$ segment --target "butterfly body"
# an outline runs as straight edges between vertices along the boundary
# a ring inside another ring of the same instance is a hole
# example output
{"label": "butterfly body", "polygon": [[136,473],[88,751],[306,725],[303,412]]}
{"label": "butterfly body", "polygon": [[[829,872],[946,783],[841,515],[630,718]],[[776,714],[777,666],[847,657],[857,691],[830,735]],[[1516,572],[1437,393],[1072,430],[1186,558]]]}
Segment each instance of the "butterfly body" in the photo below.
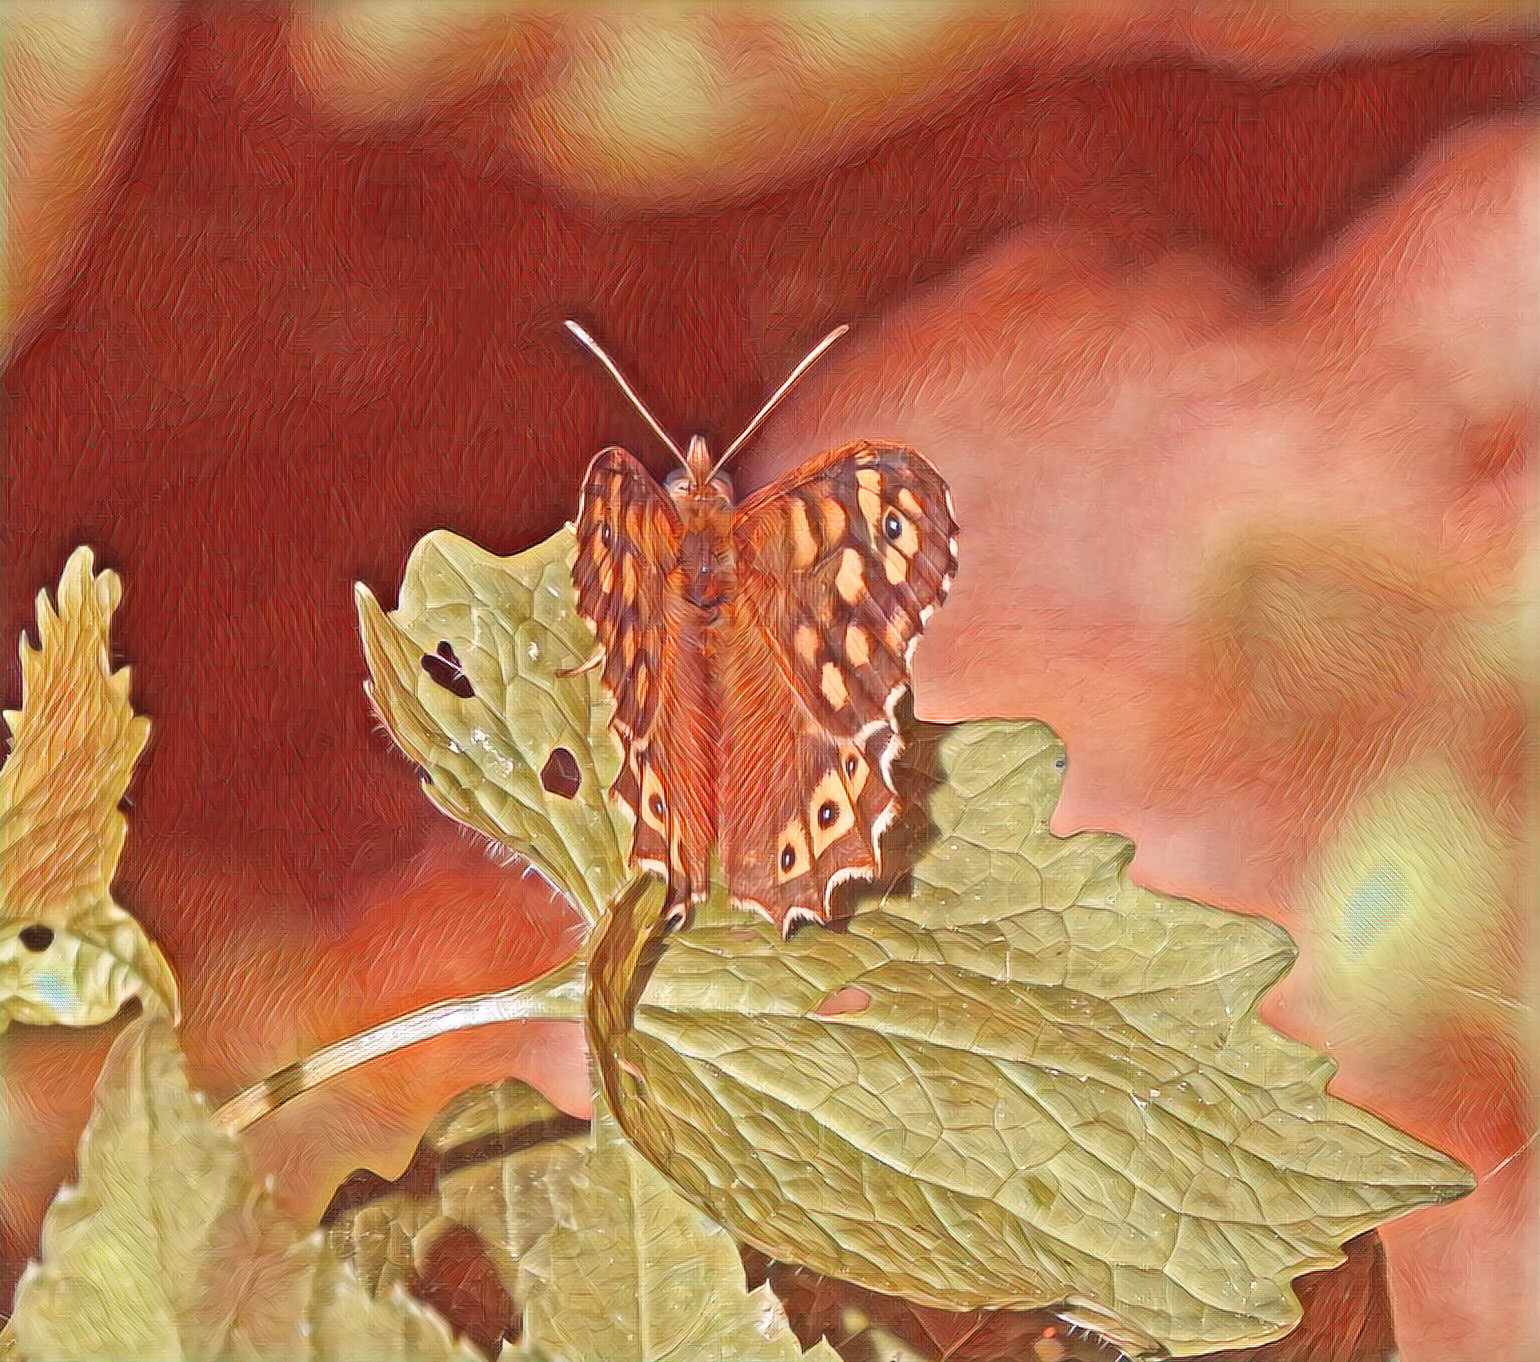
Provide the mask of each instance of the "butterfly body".
{"label": "butterfly body", "polygon": [[[882,866],[880,839],[900,811],[892,767],[901,746],[894,709],[909,686],[912,652],[925,625],[949,592],[957,563],[957,528],[946,483],[927,461],[902,445],[866,439],[826,452],[740,503],[698,436],[680,453],[596,343],[574,322],[568,328],[596,353],[682,465],[660,485],[632,455],[615,446],[596,454],[584,477],[572,574],[579,613],[595,631],[601,679],[615,706],[611,724],[625,758],[610,793],[634,815],[631,863],[667,879],[669,913],[679,919],[708,892],[714,848],[733,903],[761,912],[783,930],[834,916],[833,892],[847,880],[875,878]],[[846,329],[841,327],[814,349],[727,452],[729,458],[808,364]]]}

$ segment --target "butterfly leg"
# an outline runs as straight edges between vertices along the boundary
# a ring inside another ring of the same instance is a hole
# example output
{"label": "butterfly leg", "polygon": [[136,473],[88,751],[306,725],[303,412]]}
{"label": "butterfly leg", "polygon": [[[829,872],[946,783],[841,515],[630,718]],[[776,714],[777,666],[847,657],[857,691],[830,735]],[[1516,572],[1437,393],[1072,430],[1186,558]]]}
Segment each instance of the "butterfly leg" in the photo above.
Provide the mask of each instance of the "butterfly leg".
{"label": "butterfly leg", "polygon": [[586,674],[596,669],[605,661],[606,651],[602,645],[598,645],[586,660],[575,667],[557,670],[556,674],[557,678],[565,679]]}

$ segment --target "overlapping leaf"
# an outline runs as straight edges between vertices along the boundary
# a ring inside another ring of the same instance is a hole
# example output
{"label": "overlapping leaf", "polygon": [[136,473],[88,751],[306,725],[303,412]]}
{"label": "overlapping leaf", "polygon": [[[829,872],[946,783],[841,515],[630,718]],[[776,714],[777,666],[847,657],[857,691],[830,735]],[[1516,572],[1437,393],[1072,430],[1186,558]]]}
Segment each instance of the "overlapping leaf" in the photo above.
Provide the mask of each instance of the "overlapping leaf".
{"label": "overlapping leaf", "polygon": [[[984,723],[921,731],[917,764],[935,768],[930,836],[910,835],[911,877],[884,887],[844,931],[805,931],[789,942],[715,898],[677,938],[658,935],[656,886],[641,880],[617,900],[590,952],[590,1036],[611,1107],[634,1142],[698,1207],[770,1255],[941,1308],[1052,1306],[1127,1347],[1187,1355],[1276,1339],[1299,1320],[1294,1278],[1340,1262],[1343,1241],[1419,1205],[1464,1195],[1472,1183],[1462,1167],[1325,1092],[1333,1064],[1262,1025],[1254,1006],[1294,959],[1288,937],[1267,923],[1152,894],[1127,880],[1130,844],[1107,834],[1054,838],[1047,823],[1062,784],[1063,749],[1040,724]],[[571,622],[565,533],[521,559],[434,572],[437,630],[414,622],[408,661],[446,641],[457,654],[500,656],[530,622],[526,602]],[[549,750],[536,711],[551,704],[603,761],[580,772],[585,793],[613,778],[613,746],[599,740],[608,705],[590,681],[485,664],[466,669],[476,687],[496,681],[499,711],[519,726],[524,774]],[[548,865],[564,850],[520,839],[558,835],[557,799],[522,776],[510,823],[497,823],[498,798],[478,794],[478,826]],[[434,776],[464,758],[467,716],[436,699],[424,704],[408,749]],[[626,831],[599,800],[613,866],[582,881],[588,892],[619,884]],[[484,759],[463,784],[496,783],[502,776]],[[577,624],[560,667],[586,650]],[[518,590],[497,578],[515,570],[532,574]],[[888,842],[896,864],[906,856],[895,829]],[[586,865],[601,849],[579,839]],[[456,540],[457,563],[476,553]]]}
{"label": "overlapping leaf", "polygon": [[726,1226],[767,1253],[915,1301],[951,1308],[1064,1304],[1064,1313],[1135,1350],[1163,1347],[1180,1356],[1278,1338],[1300,1318],[1291,1280],[1341,1261],[1341,1242],[1418,1205],[1456,1198],[1473,1185],[1460,1166],[1323,1090],[1336,1066],[1259,1022],[1254,1005],[1294,959],[1286,936],[1267,923],[1152,894],[1126,879],[1131,845],[1105,833],[1056,838],[1046,828],[1064,766],[1059,742],[1039,724],[974,723],[925,735],[942,778],[929,803],[934,833],[905,885],[891,885],[841,932],[808,931],[785,943],[767,926],[715,905],[677,939],[655,940],[655,894],[627,897],[591,956],[593,1039],[608,1095],[625,1129],[664,1171]]}
{"label": "overlapping leaf", "polygon": [[[561,677],[560,672],[581,666],[593,648],[592,634],[575,612],[568,568],[573,536],[565,530],[520,555],[501,560],[454,534],[436,531],[419,542],[409,559],[396,610],[386,615],[362,585],[356,593],[372,701],[400,747],[427,771],[426,794],[444,813],[527,857],[593,921],[621,883],[624,847],[630,843],[625,815],[606,797],[621,758],[611,734],[596,674]],[[560,792],[566,772],[577,772],[580,782],[570,797]],[[443,681],[443,670],[458,665],[462,677]]]}
{"label": "overlapping leaf", "polygon": [[132,712],[128,668],[113,670],[109,650],[110,622],[120,597],[120,583],[112,572],[95,573],[89,548],[74,551],[62,574],[56,610],[43,592],[37,602],[38,647],[20,642],[23,708],[4,714],[13,746],[0,774],[0,1030],[13,1021],[87,1026],[108,1020],[133,996],[150,1009],[177,1014],[177,986],[170,966],[136,921],[113,901],[110,890],[127,823],[118,806],[149,733],[149,720]]}
{"label": "overlapping leaf", "polygon": [[239,1141],[213,1124],[203,1099],[189,1089],[170,1023],[160,1016],[134,1021],[115,1042],[98,1084],[96,1107],[79,1144],[79,1183],[60,1192],[43,1223],[41,1264],[30,1264],[17,1289],[12,1327],[18,1356],[51,1362],[79,1359],[272,1359],[276,1362],[354,1358],[478,1362],[479,1354],[465,1343],[456,1344],[442,1320],[397,1291],[376,1299],[315,1235],[303,1236],[276,1214],[266,1193],[254,1187]]}
{"label": "overlapping leaf", "polygon": [[530,1353],[583,1362],[692,1362],[705,1357],[726,1362],[839,1362],[825,1342],[803,1354],[778,1302],[767,1286],[748,1291],[733,1238],[682,1198],[663,1176],[632,1149],[601,1115],[583,1174],[558,1208],[559,1222],[525,1258],[522,1269],[526,1343]]}
{"label": "overlapping leaf", "polygon": [[460,1227],[471,1231],[485,1245],[507,1296],[517,1299],[519,1260],[541,1236],[554,1226],[556,1201],[584,1163],[588,1135],[522,1082],[509,1080],[466,1092],[435,1118],[401,1182],[332,1226],[331,1241],[339,1254],[352,1263],[372,1292],[411,1282],[443,1234]]}

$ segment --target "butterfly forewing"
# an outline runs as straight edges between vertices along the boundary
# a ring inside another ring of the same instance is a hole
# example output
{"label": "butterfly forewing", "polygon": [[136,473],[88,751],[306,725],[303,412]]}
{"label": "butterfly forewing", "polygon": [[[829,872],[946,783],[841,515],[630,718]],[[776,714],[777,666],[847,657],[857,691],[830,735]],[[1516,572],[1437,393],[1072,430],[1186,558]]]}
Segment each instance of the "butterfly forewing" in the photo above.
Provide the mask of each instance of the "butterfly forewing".
{"label": "butterfly forewing", "polygon": [[666,877],[684,903],[706,893],[716,821],[717,733],[705,626],[682,594],[679,581],[683,527],[672,502],[637,460],[622,449],[610,448],[596,456],[587,472],[577,524],[573,575],[578,611],[593,629],[603,654],[601,678],[616,707],[611,723],[627,758],[610,793],[627,806],[635,821],[631,860]]}
{"label": "butterfly forewing", "polygon": [[828,452],[756,494],[739,509],[733,527],[739,579],[721,659],[724,727],[720,840],[725,878],[733,898],[764,911],[783,928],[799,918],[829,919],[834,888],[852,878],[872,878],[881,866],[880,837],[900,809],[891,770],[901,745],[894,710],[909,685],[912,650],[931,613],[944,601],[956,570],[956,527],[946,484],[928,462],[901,446],[866,441]]}

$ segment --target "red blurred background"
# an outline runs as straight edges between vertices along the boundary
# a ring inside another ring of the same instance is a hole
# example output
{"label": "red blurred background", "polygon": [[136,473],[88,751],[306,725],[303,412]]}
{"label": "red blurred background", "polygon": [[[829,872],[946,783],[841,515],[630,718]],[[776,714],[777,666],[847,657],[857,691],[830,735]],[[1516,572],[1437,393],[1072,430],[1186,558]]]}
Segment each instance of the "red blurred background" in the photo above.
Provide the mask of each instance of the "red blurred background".
{"label": "red blurred background", "polygon": [[[902,112],[848,130],[792,120],[773,155],[659,185],[620,148],[591,174],[516,125],[523,74],[454,67],[421,107],[330,105],[316,53],[285,9],[211,6],[166,23],[82,217],[81,245],[7,318],[3,637],[14,640],[77,543],[125,579],[117,642],[154,737],[135,784],[117,893],[179,968],[193,1080],[220,1098],[319,1044],[431,1000],[518,983],[573,947],[576,927],[566,909],[434,815],[367,709],[350,588],[362,580],[388,603],[414,540],[445,525],[502,554],[529,545],[568,518],[589,455],[617,439],[661,469],[656,444],[560,326],[583,319],[675,432],[733,433],[809,341],[846,319],[858,333],[744,466],[748,486],[792,460],[868,419],[921,429],[960,496],[964,574],[919,662],[916,708],[925,717],[1031,714],[1067,736],[1073,771],[1058,825],[1110,827],[1136,838],[1143,881],[1284,921],[1308,943],[1330,850],[1384,779],[1436,754],[1505,866],[1523,831],[1524,708],[1515,670],[1473,664],[1467,641],[1517,600],[1535,440],[1522,268],[1506,256],[1536,242],[1536,43],[1520,32],[1346,53],[1326,36],[1155,35],[1132,53],[1090,22],[1058,44],[915,74]],[[1521,1022],[1506,1031],[1414,971],[1394,983],[1424,1028],[1415,1056],[1377,1035],[1359,978],[1328,958],[1277,1003],[1281,1026],[1338,1049],[1346,1093],[1488,1173],[1523,1144],[1532,1125]],[[258,1128],[255,1145],[294,1213],[313,1216],[351,1168],[398,1169],[430,1115],[467,1084],[522,1073],[577,1110],[587,1093],[578,1040],[566,1028],[507,1028],[441,1040],[343,1081]],[[1518,1358],[1540,1341],[1527,1317],[1534,1265],[1527,1154],[1466,1203],[1386,1233],[1403,1358]],[[3,1259],[5,1302],[72,1154],[108,1037],[16,1029],[2,1043],[17,1140],[6,1165]],[[1478,909],[1488,974],[1462,982],[1520,1008],[1526,918],[1516,888]],[[1249,531],[1258,506],[1299,495],[1296,520]],[[585,58],[543,33],[539,79]],[[6,647],[4,704],[19,703],[19,668]],[[1255,411],[1289,414],[1262,438]]]}

